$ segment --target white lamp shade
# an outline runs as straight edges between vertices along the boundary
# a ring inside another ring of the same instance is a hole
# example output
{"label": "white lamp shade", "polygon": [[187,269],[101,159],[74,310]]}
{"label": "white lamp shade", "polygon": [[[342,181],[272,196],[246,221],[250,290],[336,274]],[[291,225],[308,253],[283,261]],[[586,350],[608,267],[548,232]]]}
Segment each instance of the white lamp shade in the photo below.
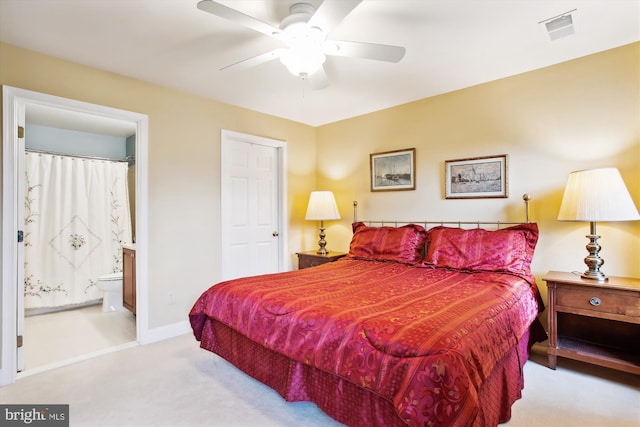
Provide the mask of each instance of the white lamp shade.
{"label": "white lamp shade", "polygon": [[569,175],[558,216],[559,221],[573,221],[596,222],[640,220],[640,215],[629,193],[617,168],[601,168],[573,172]]}
{"label": "white lamp shade", "polygon": [[340,219],[340,216],[334,196],[331,191],[313,191],[310,196],[309,202],[305,218],[307,220],[335,220]]}

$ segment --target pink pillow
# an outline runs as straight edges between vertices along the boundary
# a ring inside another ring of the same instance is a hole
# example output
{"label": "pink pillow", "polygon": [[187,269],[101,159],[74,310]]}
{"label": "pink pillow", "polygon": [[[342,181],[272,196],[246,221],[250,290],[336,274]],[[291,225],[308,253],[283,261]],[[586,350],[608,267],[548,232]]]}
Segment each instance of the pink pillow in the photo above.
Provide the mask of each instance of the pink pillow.
{"label": "pink pillow", "polygon": [[352,225],[354,234],[351,241],[348,257],[362,259],[382,261],[391,261],[408,264],[415,264],[421,261],[426,238],[426,232],[423,226],[411,224],[400,227],[391,227],[387,226],[379,227],[370,227],[361,222],[357,222]]}
{"label": "pink pillow", "polygon": [[482,271],[498,271],[509,272],[520,275],[530,276],[530,267],[538,237],[538,228],[536,223],[527,223],[499,230],[491,231],[479,228],[466,230],[457,228],[441,227],[434,227],[428,231],[427,248],[424,264],[439,267],[463,270]]}

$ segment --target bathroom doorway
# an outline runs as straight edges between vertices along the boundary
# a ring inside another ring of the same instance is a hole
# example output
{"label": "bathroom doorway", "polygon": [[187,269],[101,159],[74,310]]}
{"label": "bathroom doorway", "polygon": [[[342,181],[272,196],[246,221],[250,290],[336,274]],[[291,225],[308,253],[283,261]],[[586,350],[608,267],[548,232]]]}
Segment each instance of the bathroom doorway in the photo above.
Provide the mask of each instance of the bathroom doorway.
{"label": "bathroom doorway", "polygon": [[[132,122],[100,118],[38,105],[27,105],[25,111],[25,151],[22,175],[26,180],[23,198],[25,205],[24,244],[24,309],[23,358],[18,360],[18,371],[26,373],[47,368],[66,361],[136,341],[135,315],[124,307],[122,289],[123,245],[130,247],[134,242],[135,204],[128,201],[135,198],[135,128]],[[100,278],[115,273],[120,273],[117,279],[106,281]]]}
{"label": "bathroom doorway", "polygon": [[[24,298],[24,248],[9,239],[24,228],[24,190],[20,182],[23,178],[24,156],[24,130],[30,123],[82,132],[112,133],[122,132],[121,126],[130,128],[135,136],[135,171],[133,179],[133,204],[135,213],[132,218],[136,224],[146,224],[146,173],[147,117],[139,114],[4,86],[3,91],[4,102],[3,175],[5,182],[3,194],[3,271],[2,292],[3,300],[2,357],[0,385],[14,382],[24,363],[24,351],[43,352],[36,347],[25,345],[15,349],[16,335],[23,336],[22,342],[57,343],[68,348],[61,351],[50,348],[48,358],[35,371],[60,366],[120,348],[138,344],[147,329],[146,266],[146,230],[145,226],[136,228],[137,251],[136,262],[138,295],[137,302],[137,317],[129,313],[102,313],[98,305],[79,308],[65,312],[44,314],[40,319],[33,318],[25,331]],[[54,324],[71,325],[78,327],[60,331],[60,337],[53,336]],[[102,327],[116,327],[115,334],[96,334]],[[22,375],[34,373],[34,369],[27,364]],[[28,338],[29,329],[39,337]],[[114,314],[109,319],[102,314]]]}

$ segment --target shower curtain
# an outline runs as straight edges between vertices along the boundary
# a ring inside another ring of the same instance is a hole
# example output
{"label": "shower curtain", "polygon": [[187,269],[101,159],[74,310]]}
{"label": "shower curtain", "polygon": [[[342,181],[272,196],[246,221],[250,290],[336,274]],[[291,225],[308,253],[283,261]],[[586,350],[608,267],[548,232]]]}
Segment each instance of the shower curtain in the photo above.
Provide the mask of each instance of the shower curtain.
{"label": "shower curtain", "polygon": [[98,276],[108,273],[122,271],[122,243],[131,243],[131,222],[127,182],[127,163],[48,154],[27,152],[25,156],[25,224],[24,237],[25,279],[24,284],[25,310],[43,308],[65,308],[99,301],[102,296],[96,285]]}

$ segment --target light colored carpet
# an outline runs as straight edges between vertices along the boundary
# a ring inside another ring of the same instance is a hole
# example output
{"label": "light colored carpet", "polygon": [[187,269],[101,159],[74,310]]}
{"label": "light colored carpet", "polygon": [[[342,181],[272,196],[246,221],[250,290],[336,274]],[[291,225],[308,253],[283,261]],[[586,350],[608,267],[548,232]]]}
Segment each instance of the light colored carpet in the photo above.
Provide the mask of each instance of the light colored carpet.
{"label": "light colored carpet", "polygon": [[[242,426],[339,426],[336,422],[325,415],[311,403],[288,403],[272,390],[250,378],[218,357],[200,349],[192,336],[188,334],[157,343],[129,348],[56,369],[21,378],[14,384],[0,388],[0,401],[4,403],[70,403],[70,426]],[[513,406],[513,418],[505,427],[545,426],[550,427],[638,427],[640,423],[640,377],[611,370],[560,359],[557,371],[547,369],[544,347],[537,345],[525,367],[525,387],[522,398]]]}

